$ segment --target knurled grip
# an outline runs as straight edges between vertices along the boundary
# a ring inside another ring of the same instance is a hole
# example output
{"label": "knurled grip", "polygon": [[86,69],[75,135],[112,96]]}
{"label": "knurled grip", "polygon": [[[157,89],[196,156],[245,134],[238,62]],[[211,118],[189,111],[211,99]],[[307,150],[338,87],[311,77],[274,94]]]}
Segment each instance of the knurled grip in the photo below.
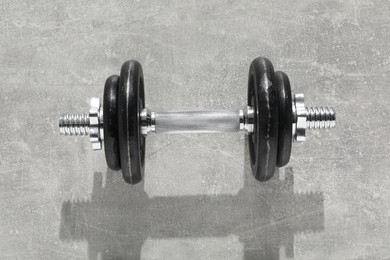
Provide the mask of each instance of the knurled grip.
{"label": "knurled grip", "polygon": [[239,111],[217,111],[185,111],[163,112],[155,112],[155,130],[157,134],[180,133],[215,133],[240,132],[240,115]]}

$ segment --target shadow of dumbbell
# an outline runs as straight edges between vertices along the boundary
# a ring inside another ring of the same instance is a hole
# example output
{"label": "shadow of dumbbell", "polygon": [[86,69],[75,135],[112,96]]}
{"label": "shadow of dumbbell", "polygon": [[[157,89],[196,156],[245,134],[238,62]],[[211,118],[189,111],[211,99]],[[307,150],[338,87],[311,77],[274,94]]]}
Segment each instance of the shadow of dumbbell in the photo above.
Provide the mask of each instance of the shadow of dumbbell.
{"label": "shadow of dumbbell", "polygon": [[293,257],[294,235],[300,232],[314,232],[323,230],[324,220],[323,210],[324,204],[322,193],[311,193],[295,194],[293,190],[293,172],[291,168],[286,168],[284,180],[280,179],[279,172],[275,173],[275,178],[265,184],[254,181],[249,174],[245,174],[244,186],[237,195],[213,195],[158,197],[150,197],[145,193],[142,184],[131,188],[121,180],[121,177],[108,170],[106,186],[102,188],[102,174],[95,173],[93,193],[90,201],[68,201],[63,203],[60,236],[61,240],[87,240],[89,248],[89,259],[97,259],[99,254],[102,259],[139,259],[141,255],[141,248],[147,238],[182,238],[225,237],[232,235],[239,237],[240,241],[244,246],[244,259],[279,259],[279,250],[283,245],[287,257]]}

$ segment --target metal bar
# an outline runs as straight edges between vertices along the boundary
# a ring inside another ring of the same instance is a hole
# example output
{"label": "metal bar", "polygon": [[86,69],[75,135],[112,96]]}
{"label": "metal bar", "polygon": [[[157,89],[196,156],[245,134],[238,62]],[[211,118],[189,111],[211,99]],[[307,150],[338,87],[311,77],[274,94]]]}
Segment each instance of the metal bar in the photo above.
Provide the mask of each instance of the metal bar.
{"label": "metal bar", "polygon": [[239,132],[241,119],[240,118],[240,110],[235,111],[183,111],[161,112],[155,112],[155,132],[158,134],[181,133],[218,133]]}

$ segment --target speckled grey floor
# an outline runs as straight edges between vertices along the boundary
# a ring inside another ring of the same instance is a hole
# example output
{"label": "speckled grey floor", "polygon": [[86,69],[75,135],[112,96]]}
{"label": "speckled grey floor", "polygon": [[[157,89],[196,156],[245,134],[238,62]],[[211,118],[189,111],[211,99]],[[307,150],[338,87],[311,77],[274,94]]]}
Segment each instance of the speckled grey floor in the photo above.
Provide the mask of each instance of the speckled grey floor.
{"label": "speckled grey floor", "polygon": [[[0,259],[96,259],[286,259],[390,259],[390,125],[389,121],[390,79],[390,2],[365,0],[327,1],[176,1],[125,1],[121,0],[79,1],[40,0],[36,1],[3,0],[0,5],[0,137]],[[58,135],[57,117],[64,112],[88,111],[88,97],[101,96],[104,81],[109,75],[118,73],[122,62],[131,58],[139,60],[144,68],[147,106],[154,110],[181,109],[239,109],[245,104],[248,68],[251,60],[259,56],[266,56],[272,60],[276,68],[288,74],[295,90],[305,93],[308,105],[331,105],[337,109],[338,125],[334,131],[308,132],[308,142],[294,146],[292,159],[288,168],[281,169],[272,181],[264,184],[255,182],[250,172],[244,134],[156,136],[147,137],[146,181],[134,187],[124,184],[119,173],[107,171],[103,152],[92,152],[87,138],[71,138]]]}

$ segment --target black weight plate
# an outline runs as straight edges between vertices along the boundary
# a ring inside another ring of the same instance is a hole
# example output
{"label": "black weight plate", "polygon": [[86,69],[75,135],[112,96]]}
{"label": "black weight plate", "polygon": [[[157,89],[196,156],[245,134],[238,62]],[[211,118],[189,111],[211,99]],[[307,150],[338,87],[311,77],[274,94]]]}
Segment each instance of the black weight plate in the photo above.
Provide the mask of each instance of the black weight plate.
{"label": "black weight plate", "polygon": [[122,173],[126,183],[133,184],[139,183],[142,179],[144,171],[145,147],[145,137],[141,134],[140,113],[144,107],[144,86],[143,73],[141,64],[134,60],[129,60],[124,63],[121,68],[118,97],[118,114],[119,136],[120,153]]}
{"label": "black weight plate", "polygon": [[119,75],[113,75],[106,79],[104,90],[103,99],[103,111],[104,119],[103,123],[104,133],[104,142],[105,156],[108,167],[113,170],[120,170],[119,136],[118,131],[118,95]]}
{"label": "black weight plate", "polygon": [[275,82],[274,70],[272,64],[267,58],[260,57],[252,61],[249,72],[248,91],[248,105],[254,108],[254,132],[249,135],[248,136],[249,149],[252,172],[255,178],[260,181],[267,181],[273,176],[275,169],[277,156],[278,136],[278,109],[277,88]]}
{"label": "black weight plate", "polygon": [[293,122],[292,101],[292,97],[289,79],[287,75],[284,72],[278,71],[275,74],[276,85],[278,88],[278,101],[279,125],[278,142],[277,165],[278,167],[282,167],[286,165],[289,161],[291,155],[292,143],[292,126]]}

